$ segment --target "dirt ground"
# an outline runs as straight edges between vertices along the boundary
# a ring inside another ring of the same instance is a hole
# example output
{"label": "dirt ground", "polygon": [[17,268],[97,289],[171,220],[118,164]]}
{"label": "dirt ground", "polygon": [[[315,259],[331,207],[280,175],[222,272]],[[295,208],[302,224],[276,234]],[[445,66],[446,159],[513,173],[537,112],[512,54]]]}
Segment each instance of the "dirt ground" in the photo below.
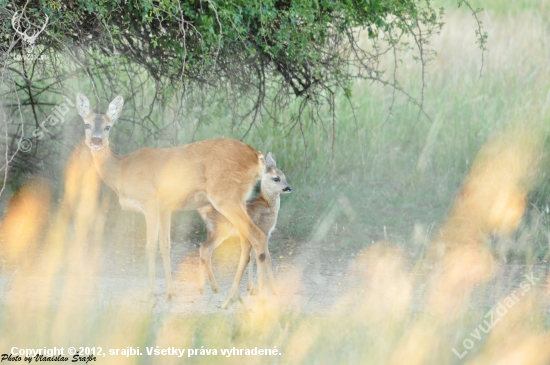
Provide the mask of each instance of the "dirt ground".
{"label": "dirt ground", "polygon": [[[279,303],[284,310],[299,313],[325,315],[339,311],[350,298],[360,298],[367,288],[355,269],[355,259],[359,252],[339,252],[339,256],[310,244],[305,243],[295,248],[292,255],[281,258],[282,254],[273,258],[277,295],[269,295],[267,300]],[[191,244],[179,244],[173,245],[171,256],[173,273],[176,287],[176,297],[167,302],[164,297],[166,285],[160,253],[157,258],[156,290],[154,302],[146,305],[153,305],[154,312],[187,315],[199,315],[219,312],[226,314],[250,309],[259,297],[250,295],[246,289],[247,271],[240,286],[241,301],[235,303],[225,310],[220,307],[228,292],[233,279],[239,256],[239,242],[226,242],[215,254],[213,262],[215,274],[219,285],[219,293],[213,294],[207,281],[205,294],[200,294],[197,289],[199,252],[198,248]],[[75,300],[80,296],[91,296],[102,306],[121,300],[143,301],[142,296],[146,286],[146,267],[144,257],[134,258],[128,255],[114,255],[107,258],[100,273],[93,278],[93,287],[82,287],[81,293],[74,293]],[[513,291],[530,271],[523,265],[499,263],[495,279],[474,292],[471,307],[489,308],[507,293]],[[41,276],[26,279],[28,299],[47,296],[46,287],[41,284]],[[532,273],[537,280],[537,286],[544,286],[548,272],[547,266],[541,263],[533,268]],[[0,282],[0,289],[3,294],[3,301],[9,303],[10,276],[3,276]],[[417,299],[425,287],[425,279],[416,277],[417,285],[415,290]],[[115,261],[122,256],[126,256],[127,265],[121,266]],[[59,284],[75,278],[70,276],[59,276]],[[423,310],[417,301],[413,305],[413,311]],[[62,285],[58,285],[58,291],[62,293]]]}
{"label": "dirt ground", "polygon": [[[98,257],[101,263],[99,270],[91,274],[91,280],[83,280],[83,285],[70,296],[77,300],[83,296],[90,298],[101,307],[129,300],[149,306],[158,314],[199,315],[213,313],[229,314],[250,309],[258,298],[249,294],[246,289],[247,270],[242,280],[239,293],[242,300],[234,303],[226,310],[219,308],[228,293],[234,277],[240,254],[239,240],[227,241],[214,252],[213,265],[220,291],[216,294],[212,293],[207,279],[205,294],[199,294],[198,286],[199,242],[173,240],[171,252],[172,273],[175,282],[176,296],[170,301],[165,300],[166,285],[161,255],[157,252],[155,295],[153,302],[145,303],[143,299],[147,281],[147,266],[143,244],[105,244]],[[268,295],[267,300],[279,303],[283,310],[299,313],[319,315],[327,315],[338,311],[370,290],[363,279],[372,268],[357,263],[361,250],[348,247],[341,247],[335,242],[330,244],[314,241],[297,243],[280,241],[271,249],[276,283],[277,295]],[[531,268],[515,263],[506,263],[495,256],[497,270],[495,278],[485,285],[480,285],[474,293],[470,306],[488,309],[514,289],[532,272],[537,281],[537,286],[547,286],[548,264],[540,261]],[[53,288],[45,284],[40,267],[36,267],[36,276],[28,277],[24,282],[25,301],[31,303],[34,299],[52,296],[54,303],[57,296],[63,297],[64,283],[82,279],[69,270],[61,271]],[[412,312],[422,311],[421,296],[428,283],[427,269],[423,274],[412,270],[413,259],[405,259],[402,272],[413,277],[415,284]],[[4,270],[4,274],[0,277],[0,292],[5,305],[13,299],[11,289],[20,282],[13,279],[18,275],[17,271]],[[395,279],[395,270],[388,269],[385,285],[391,286]],[[82,273],[89,273],[84,266]],[[136,241],[131,236],[128,241]]]}
{"label": "dirt ground", "polygon": [[[304,243],[297,247],[273,250],[272,256],[277,295],[269,295],[267,300],[276,301],[289,311],[309,313],[328,313],[343,295],[358,287],[350,280],[346,280],[346,275],[355,256],[354,252],[341,252],[334,258],[334,253],[323,251],[322,247],[314,247],[310,244]],[[229,313],[249,308],[259,296],[249,294],[246,288],[248,272],[246,270],[240,287],[240,296],[242,301],[234,303],[229,309],[223,311],[220,307],[227,295],[234,277],[240,254],[240,243],[236,240],[226,242],[215,251],[213,259],[213,266],[219,288],[219,293],[213,293],[207,277],[205,294],[199,294],[198,283],[199,247],[195,244],[181,242],[172,245],[171,256],[172,270],[176,287],[176,297],[167,303],[164,297],[166,287],[161,256],[157,255],[156,302],[154,306],[156,312],[166,311],[184,314],[204,314],[222,311]],[[124,273],[106,272],[98,281],[101,292],[114,293],[131,287],[137,291],[146,283],[146,266],[142,256],[140,265],[133,265]],[[111,262],[106,262],[106,267],[113,266]]]}

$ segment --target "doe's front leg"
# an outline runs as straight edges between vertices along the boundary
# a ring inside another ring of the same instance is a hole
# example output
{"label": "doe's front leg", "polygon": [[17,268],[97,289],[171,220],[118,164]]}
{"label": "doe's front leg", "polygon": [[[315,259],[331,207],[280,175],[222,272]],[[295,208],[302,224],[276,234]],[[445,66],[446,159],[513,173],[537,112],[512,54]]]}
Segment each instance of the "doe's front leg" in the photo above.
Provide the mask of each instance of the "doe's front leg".
{"label": "doe's front leg", "polygon": [[148,294],[151,298],[154,297],[155,289],[155,266],[156,252],[158,244],[160,220],[158,208],[152,207],[145,211],[147,235],[146,253],[147,257],[148,265]]}

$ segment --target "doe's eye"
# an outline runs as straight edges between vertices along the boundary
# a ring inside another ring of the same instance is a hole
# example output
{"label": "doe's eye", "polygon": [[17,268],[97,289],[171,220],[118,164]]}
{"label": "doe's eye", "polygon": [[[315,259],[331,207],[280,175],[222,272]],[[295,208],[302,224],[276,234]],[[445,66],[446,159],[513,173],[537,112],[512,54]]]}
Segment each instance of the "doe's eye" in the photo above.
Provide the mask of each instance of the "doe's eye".
{"label": "doe's eye", "polygon": [[104,129],[105,131],[109,131],[111,127],[110,126],[106,126]]}
{"label": "doe's eye", "polygon": [[276,178],[271,179],[276,182],[280,182],[280,178],[278,177],[274,177]]}
{"label": "doe's eye", "polygon": [[85,129],[91,129],[91,125],[89,124],[85,124]]}

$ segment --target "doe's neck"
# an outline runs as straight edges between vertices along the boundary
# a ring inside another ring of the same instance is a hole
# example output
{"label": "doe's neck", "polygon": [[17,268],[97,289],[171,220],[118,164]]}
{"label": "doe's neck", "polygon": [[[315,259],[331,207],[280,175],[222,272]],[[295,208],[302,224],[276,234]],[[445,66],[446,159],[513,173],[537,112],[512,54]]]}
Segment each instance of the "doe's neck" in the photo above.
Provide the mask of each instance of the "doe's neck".
{"label": "doe's neck", "polygon": [[122,157],[117,155],[113,153],[108,145],[99,150],[95,150],[91,149],[91,152],[96,169],[102,180],[111,188],[118,193],[118,185],[121,172],[121,161]]}

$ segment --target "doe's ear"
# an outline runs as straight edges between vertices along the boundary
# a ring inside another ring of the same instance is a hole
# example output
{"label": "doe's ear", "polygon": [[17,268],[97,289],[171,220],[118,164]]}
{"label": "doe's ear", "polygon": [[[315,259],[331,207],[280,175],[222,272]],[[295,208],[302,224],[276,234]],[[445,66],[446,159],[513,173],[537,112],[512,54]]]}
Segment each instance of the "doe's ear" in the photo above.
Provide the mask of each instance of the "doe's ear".
{"label": "doe's ear", "polygon": [[272,153],[270,152],[269,152],[266,157],[266,169],[272,167],[276,167],[276,162],[274,157]]}
{"label": "doe's ear", "polygon": [[88,99],[82,92],[78,92],[76,98],[76,106],[78,114],[84,119],[90,115],[91,113],[90,103]]}
{"label": "doe's ear", "polygon": [[120,117],[122,109],[124,103],[123,96],[119,95],[115,97],[115,98],[110,104],[106,113],[106,114],[112,122],[114,122]]}

